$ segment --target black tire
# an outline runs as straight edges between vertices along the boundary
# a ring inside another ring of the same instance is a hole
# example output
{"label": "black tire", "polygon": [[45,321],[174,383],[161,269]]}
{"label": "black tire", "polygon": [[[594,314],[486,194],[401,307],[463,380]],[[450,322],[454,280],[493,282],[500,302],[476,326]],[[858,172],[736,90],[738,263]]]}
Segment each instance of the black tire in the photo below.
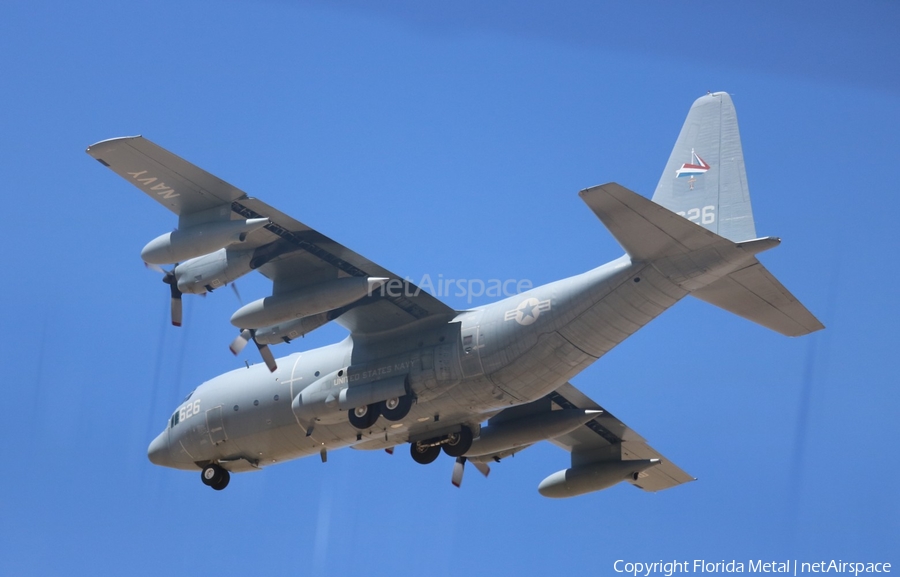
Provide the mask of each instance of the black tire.
{"label": "black tire", "polygon": [[415,462],[425,465],[434,462],[440,454],[441,450],[440,445],[430,446],[424,446],[416,442],[410,444],[412,457]]}
{"label": "black tire", "polygon": [[470,449],[473,441],[473,434],[470,428],[466,426],[462,426],[461,430],[457,433],[453,433],[448,436],[448,442],[442,445],[444,451],[448,456],[455,457],[461,457]]}
{"label": "black tire", "polygon": [[230,473],[226,470],[222,469],[222,474],[219,480],[216,484],[210,485],[215,491],[220,491],[227,487],[229,483],[230,479]]}
{"label": "black tire", "polygon": [[[359,430],[366,430],[373,426],[379,417],[380,409],[380,403],[348,410],[348,417],[350,424]],[[365,410],[363,414],[358,413]]]}
{"label": "black tire", "polygon": [[386,400],[381,403],[381,415],[385,417],[388,421],[399,421],[403,419],[409,414],[413,400],[411,395],[408,394],[400,397]]}
{"label": "black tire", "polygon": [[227,476],[227,471],[226,471],[216,464],[212,464],[204,467],[201,471],[201,480],[205,485],[214,487],[221,481],[223,474]]}

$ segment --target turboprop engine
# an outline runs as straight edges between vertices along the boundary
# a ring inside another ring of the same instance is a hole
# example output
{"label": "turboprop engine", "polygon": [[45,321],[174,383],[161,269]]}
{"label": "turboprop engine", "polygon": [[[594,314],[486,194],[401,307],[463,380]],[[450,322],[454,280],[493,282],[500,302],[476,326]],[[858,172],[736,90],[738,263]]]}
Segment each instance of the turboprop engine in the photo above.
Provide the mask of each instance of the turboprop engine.
{"label": "turboprop engine", "polygon": [[371,294],[390,279],[379,277],[347,277],[324,282],[309,286],[293,291],[260,299],[238,309],[231,318],[231,324],[242,329],[255,329],[271,326],[293,319],[308,317],[343,307]]}
{"label": "turboprop engine", "polygon": [[570,432],[597,417],[603,411],[580,409],[561,409],[522,417],[494,424],[489,423],[487,427],[482,427],[479,438],[474,440],[470,449],[464,455],[470,457],[493,454],[529,445],[542,440],[552,439]]}
{"label": "turboprop engine", "polygon": [[302,337],[325,324],[330,320],[327,313],[321,313],[317,315],[286,321],[273,326],[265,327],[256,330],[254,337],[257,342],[261,345],[271,345],[289,342],[294,339]]}
{"label": "turboprop engine", "polygon": [[550,475],[541,482],[538,489],[541,495],[552,498],[565,498],[579,495],[608,488],[627,479],[637,480],[641,472],[660,463],[660,459],[649,459],[647,460],[620,460],[602,461],[573,467]]}
{"label": "turboprop engine", "polygon": [[254,341],[257,346],[262,357],[270,371],[274,372],[278,368],[275,359],[269,348],[270,345],[288,342],[295,338],[301,337],[330,321],[328,314],[324,312],[313,316],[290,320],[271,326],[255,329],[242,329],[241,333],[232,341],[229,348],[234,355],[240,354],[250,340]]}
{"label": "turboprop engine", "polygon": [[270,219],[264,218],[223,221],[206,223],[181,229],[161,235],[148,243],[141,251],[141,257],[146,263],[159,265],[180,262],[211,253],[235,243],[243,242],[248,234],[268,224]]}
{"label": "turboprop engine", "polygon": [[183,293],[194,294],[202,294],[223,286],[234,281],[252,270],[251,262],[255,250],[231,250],[222,248],[212,253],[188,260],[178,265],[174,270],[178,290]]}

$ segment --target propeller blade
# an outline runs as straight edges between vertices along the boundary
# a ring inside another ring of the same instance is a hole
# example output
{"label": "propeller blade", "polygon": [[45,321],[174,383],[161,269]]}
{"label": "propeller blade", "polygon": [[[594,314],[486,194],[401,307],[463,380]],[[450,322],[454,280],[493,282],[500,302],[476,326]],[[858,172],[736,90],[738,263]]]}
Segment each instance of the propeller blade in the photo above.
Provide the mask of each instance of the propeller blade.
{"label": "propeller blade", "polygon": [[173,326],[180,327],[182,326],[182,302],[181,298],[171,298],[171,321]]}
{"label": "propeller blade", "polygon": [[473,465],[484,477],[488,477],[490,472],[490,468],[488,464],[483,462],[477,461],[471,461]]}
{"label": "propeller blade", "polygon": [[174,326],[178,327],[182,326],[182,294],[178,289],[175,283],[170,284],[171,294],[171,321]]}
{"label": "propeller blade", "polygon": [[168,271],[167,271],[160,266],[155,264],[144,262],[145,267],[155,272],[162,274],[168,274]]}
{"label": "propeller blade", "polygon": [[174,267],[172,271],[162,271],[165,275],[162,280],[166,284],[170,285],[171,301],[171,312],[172,324],[177,327],[182,326],[182,294],[177,285],[177,279]]}
{"label": "propeller blade", "polygon": [[232,342],[229,346],[230,351],[236,356],[243,350],[249,341],[252,337],[251,333],[248,329],[244,329]]}
{"label": "propeller blade", "polygon": [[462,482],[465,464],[467,460],[465,457],[457,457],[454,466],[451,480],[452,484],[458,488],[460,487]]}
{"label": "propeller blade", "polygon": [[269,368],[270,372],[274,372],[277,368],[277,366],[273,355],[268,345],[261,345],[253,339],[256,343],[260,353],[267,367]]}
{"label": "propeller blade", "polygon": [[244,303],[237,287],[236,283],[232,282],[231,287],[236,297],[241,305],[245,304]]}

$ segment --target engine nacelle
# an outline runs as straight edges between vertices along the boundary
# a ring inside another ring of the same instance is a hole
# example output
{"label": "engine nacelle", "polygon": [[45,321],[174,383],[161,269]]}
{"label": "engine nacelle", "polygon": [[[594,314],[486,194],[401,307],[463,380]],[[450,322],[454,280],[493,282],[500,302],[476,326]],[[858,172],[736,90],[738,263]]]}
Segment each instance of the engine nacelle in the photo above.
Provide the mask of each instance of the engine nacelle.
{"label": "engine nacelle", "polygon": [[631,460],[607,461],[578,466],[554,473],[543,480],[537,488],[542,496],[553,498],[565,498],[579,495],[608,488],[620,482],[630,478],[635,479],[639,473],[659,463],[659,459]]}
{"label": "engine nacelle", "polygon": [[166,264],[180,262],[211,253],[234,243],[243,242],[248,234],[270,223],[267,218],[224,221],[206,223],[166,233],[149,242],[141,251],[141,256],[144,261],[151,264]]}
{"label": "engine nacelle", "polygon": [[242,307],[231,316],[231,324],[242,329],[254,329],[271,326],[293,319],[308,317],[333,310],[352,303],[374,292],[389,279],[377,277],[348,277],[320,283],[289,292],[260,299]]}
{"label": "engine nacelle", "polygon": [[238,250],[220,249],[212,253],[183,262],[175,268],[174,273],[177,280],[177,287],[182,293],[193,294],[202,294],[230,283],[251,271],[251,260],[254,254],[254,250]]}
{"label": "engine nacelle", "polygon": [[467,457],[486,455],[505,451],[563,435],[583,425],[598,416],[603,411],[597,410],[571,409],[564,409],[529,415],[495,424],[489,422],[488,426],[482,427],[479,438],[474,440],[472,446],[466,453]]}
{"label": "engine nacelle", "polygon": [[258,344],[263,345],[272,345],[284,343],[303,336],[329,322],[329,318],[326,312],[310,317],[301,318],[280,323],[276,325],[257,329],[255,333],[255,339]]}
{"label": "engine nacelle", "polygon": [[305,425],[313,423],[334,424],[346,421],[348,411],[353,408],[376,403],[407,394],[407,375],[399,375],[376,381],[349,386],[345,368],[319,379],[302,390],[292,401],[292,410],[299,421]]}

